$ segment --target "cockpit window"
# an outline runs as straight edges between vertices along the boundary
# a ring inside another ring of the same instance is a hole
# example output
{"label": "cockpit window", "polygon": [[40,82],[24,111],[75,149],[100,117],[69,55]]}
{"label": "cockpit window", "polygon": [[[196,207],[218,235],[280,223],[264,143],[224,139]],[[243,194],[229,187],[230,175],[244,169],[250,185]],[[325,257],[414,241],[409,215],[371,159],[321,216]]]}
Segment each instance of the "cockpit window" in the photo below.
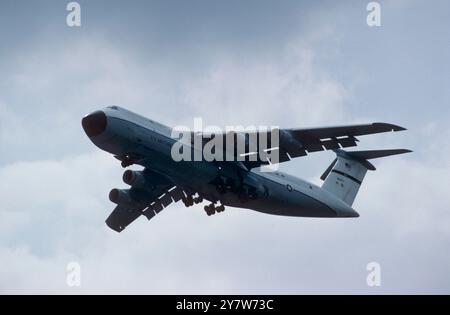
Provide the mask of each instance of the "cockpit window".
{"label": "cockpit window", "polygon": [[108,108],[115,110],[118,110],[118,107],[116,106],[109,106]]}

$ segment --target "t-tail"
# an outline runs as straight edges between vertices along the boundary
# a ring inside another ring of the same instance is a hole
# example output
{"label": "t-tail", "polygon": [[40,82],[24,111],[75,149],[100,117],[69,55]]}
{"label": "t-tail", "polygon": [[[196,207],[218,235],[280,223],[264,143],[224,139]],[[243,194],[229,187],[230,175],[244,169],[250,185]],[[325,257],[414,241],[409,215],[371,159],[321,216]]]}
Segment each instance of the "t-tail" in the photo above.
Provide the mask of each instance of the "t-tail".
{"label": "t-tail", "polygon": [[412,152],[411,150],[403,149],[378,150],[360,151],[355,151],[349,152],[339,149],[335,151],[337,157],[325,171],[321,177],[324,182],[322,187],[336,196],[350,206],[352,205],[358,192],[367,171],[377,169],[367,160],[383,157],[400,154]]}

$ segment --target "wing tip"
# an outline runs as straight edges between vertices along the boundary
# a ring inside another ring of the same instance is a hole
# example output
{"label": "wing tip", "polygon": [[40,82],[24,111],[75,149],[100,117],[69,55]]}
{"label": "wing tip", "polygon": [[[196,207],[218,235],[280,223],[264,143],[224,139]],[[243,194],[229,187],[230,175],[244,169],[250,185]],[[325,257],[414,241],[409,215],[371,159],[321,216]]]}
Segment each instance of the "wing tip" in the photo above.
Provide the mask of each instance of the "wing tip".
{"label": "wing tip", "polygon": [[403,131],[407,130],[407,128],[397,125],[388,123],[380,122],[376,122],[371,125],[374,125],[379,126],[385,128],[389,131],[397,132],[398,131]]}
{"label": "wing tip", "polygon": [[112,223],[108,218],[105,222],[108,227],[112,230],[118,233],[121,233],[125,228],[122,226],[117,225]]}
{"label": "wing tip", "polygon": [[412,153],[413,151],[409,149],[388,149],[384,151],[392,151],[392,154],[390,155],[397,155],[401,154]]}

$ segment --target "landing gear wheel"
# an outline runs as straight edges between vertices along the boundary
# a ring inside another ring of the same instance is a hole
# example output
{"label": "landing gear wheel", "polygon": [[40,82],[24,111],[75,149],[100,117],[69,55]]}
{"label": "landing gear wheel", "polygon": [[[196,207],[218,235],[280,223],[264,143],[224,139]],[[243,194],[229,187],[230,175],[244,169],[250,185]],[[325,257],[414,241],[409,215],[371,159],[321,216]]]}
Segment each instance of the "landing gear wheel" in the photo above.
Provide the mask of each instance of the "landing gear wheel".
{"label": "landing gear wheel", "polygon": [[214,205],[208,205],[204,207],[204,209],[208,216],[210,216],[214,214],[215,214],[215,210]]}
{"label": "landing gear wheel", "polygon": [[224,205],[221,205],[216,208],[217,213],[223,212],[225,209]]}
{"label": "landing gear wheel", "polygon": [[189,197],[188,195],[186,199],[187,201],[189,206],[192,206],[194,204],[194,200],[192,196],[190,194]]}
{"label": "landing gear wheel", "polygon": [[121,166],[124,168],[125,168],[134,164],[133,162],[128,160],[125,160],[121,162]]}
{"label": "landing gear wheel", "polygon": [[194,200],[193,200],[192,196],[187,196],[189,197],[182,197],[182,201],[186,207],[189,207],[193,205],[194,204]]}

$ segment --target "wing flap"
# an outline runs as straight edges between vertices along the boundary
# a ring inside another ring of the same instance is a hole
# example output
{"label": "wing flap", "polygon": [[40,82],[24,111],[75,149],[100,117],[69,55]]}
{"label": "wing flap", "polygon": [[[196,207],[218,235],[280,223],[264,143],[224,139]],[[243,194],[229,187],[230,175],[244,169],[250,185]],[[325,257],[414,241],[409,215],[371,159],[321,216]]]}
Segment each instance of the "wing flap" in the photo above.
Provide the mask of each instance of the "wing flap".
{"label": "wing flap", "polygon": [[339,143],[340,142],[336,139],[329,139],[331,140],[326,140],[322,141],[322,145],[327,149],[325,150],[331,150],[338,149],[340,148]]}
{"label": "wing flap", "polygon": [[338,142],[343,148],[356,146],[357,144],[357,139],[352,136],[344,138],[342,138],[338,139]]}

